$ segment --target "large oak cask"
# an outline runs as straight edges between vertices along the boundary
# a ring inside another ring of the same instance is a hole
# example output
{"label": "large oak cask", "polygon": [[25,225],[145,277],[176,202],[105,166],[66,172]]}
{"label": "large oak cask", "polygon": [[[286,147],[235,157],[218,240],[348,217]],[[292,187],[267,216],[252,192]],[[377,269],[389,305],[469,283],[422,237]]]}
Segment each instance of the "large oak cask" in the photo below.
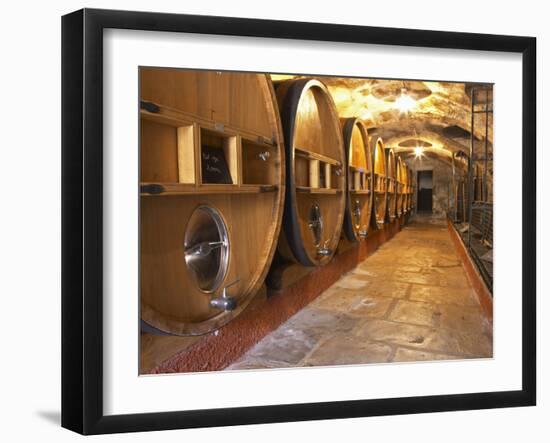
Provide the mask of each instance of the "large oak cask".
{"label": "large oak cask", "polygon": [[344,148],[346,155],[346,208],[344,220],[344,231],[348,240],[356,242],[367,236],[371,218],[373,197],[373,160],[369,142],[369,138],[367,129],[363,122],[357,118],[349,118],[341,120],[343,133]]}
{"label": "large oak cask", "polygon": [[388,187],[385,149],[383,140],[379,137],[373,137],[371,140],[371,146],[373,151],[374,161],[374,214],[377,227],[381,230],[386,220],[387,202],[387,195]]}
{"label": "large oak cask", "polygon": [[398,218],[405,213],[405,198],[406,176],[406,166],[401,156],[397,156],[396,167],[397,177],[396,181],[397,191],[397,197],[396,212]]}
{"label": "large oak cask", "polygon": [[397,214],[397,168],[396,157],[394,153],[393,149],[387,149],[386,156],[387,184],[387,206],[388,218],[390,222],[396,218]]}
{"label": "large oak cask", "polygon": [[344,155],[341,128],[335,105],[325,85],[318,80],[303,78],[276,83],[276,92],[280,110],[284,136],[287,162],[286,171],[287,180],[283,226],[284,230],[279,243],[279,251],[283,258],[300,263],[305,266],[318,266],[327,263],[333,255],[339,242],[343,221],[346,195],[344,191],[345,187]]}
{"label": "large oak cask", "polygon": [[404,211],[407,215],[410,211],[411,207],[411,188],[410,184],[411,176],[411,171],[408,165],[406,163],[404,166]]}
{"label": "large oak cask", "polygon": [[232,319],[244,309],[263,283],[274,253],[282,221],[285,180],[284,149],[278,109],[272,83],[266,75],[242,73],[148,68],[140,68],[140,184],[140,268],[141,320],[145,328],[177,335],[198,335],[217,329]]}

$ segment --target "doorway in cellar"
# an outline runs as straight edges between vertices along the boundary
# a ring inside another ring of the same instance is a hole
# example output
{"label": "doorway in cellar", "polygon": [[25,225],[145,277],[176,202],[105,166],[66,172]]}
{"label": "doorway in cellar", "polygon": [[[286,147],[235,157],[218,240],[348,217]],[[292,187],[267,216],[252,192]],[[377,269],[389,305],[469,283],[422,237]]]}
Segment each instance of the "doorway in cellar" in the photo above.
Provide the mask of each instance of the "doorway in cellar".
{"label": "doorway in cellar", "polygon": [[433,197],[433,170],[424,170],[422,171],[418,171],[417,184],[418,182],[418,212],[425,212],[432,213]]}

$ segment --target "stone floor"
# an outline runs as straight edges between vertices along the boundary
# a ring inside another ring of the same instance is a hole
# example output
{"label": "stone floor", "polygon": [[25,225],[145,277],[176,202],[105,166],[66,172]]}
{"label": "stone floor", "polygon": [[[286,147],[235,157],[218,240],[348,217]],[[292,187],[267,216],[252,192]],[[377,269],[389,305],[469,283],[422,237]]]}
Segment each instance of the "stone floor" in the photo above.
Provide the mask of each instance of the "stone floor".
{"label": "stone floor", "polygon": [[492,325],[484,316],[459,261],[445,224],[421,219],[406,226],[402,231],[349,273],[345,275],[315,300],[248,351],[241,359],[227,368],[233,370],[410,361],[452,359],[483,358],[492,357]]}

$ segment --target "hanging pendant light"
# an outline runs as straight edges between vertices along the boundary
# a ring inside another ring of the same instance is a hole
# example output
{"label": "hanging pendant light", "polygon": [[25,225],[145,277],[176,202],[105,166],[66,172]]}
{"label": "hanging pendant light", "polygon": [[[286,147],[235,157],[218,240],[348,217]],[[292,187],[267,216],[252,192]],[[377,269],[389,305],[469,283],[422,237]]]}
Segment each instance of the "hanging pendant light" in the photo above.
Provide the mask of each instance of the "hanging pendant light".
{"label": "hanging pendant light", "polygon": [[395,105],[399,111],[403,113],[408,112],[415,108],[417,104],[415,100],[410,97],[406,92],[406,88],[402,88],[401,93],[401,95],[396,99],[395,104]]}

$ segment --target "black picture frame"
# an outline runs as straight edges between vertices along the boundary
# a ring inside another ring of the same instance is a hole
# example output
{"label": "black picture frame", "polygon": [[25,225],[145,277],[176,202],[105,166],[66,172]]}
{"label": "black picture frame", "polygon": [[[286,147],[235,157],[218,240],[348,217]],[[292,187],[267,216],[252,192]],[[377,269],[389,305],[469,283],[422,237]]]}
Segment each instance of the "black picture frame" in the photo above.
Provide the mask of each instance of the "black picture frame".
{"label": "black picture frame", "polygon": [[[93,434],[281,422],[523,406],[536,405],[536,38],[523,37],[341,25],[221,17],[85,9],[63,16],[62,21],[62,426],[83,434]],[[512,391],[316,403],[183,411],[106,416],[103,412],[102,274],[103,264],[103,172],[102,121],[103,31],[108,28],[307,40],[508,52],[522,54],[522,184],[523,188],[522,227],[522,390]]]}

